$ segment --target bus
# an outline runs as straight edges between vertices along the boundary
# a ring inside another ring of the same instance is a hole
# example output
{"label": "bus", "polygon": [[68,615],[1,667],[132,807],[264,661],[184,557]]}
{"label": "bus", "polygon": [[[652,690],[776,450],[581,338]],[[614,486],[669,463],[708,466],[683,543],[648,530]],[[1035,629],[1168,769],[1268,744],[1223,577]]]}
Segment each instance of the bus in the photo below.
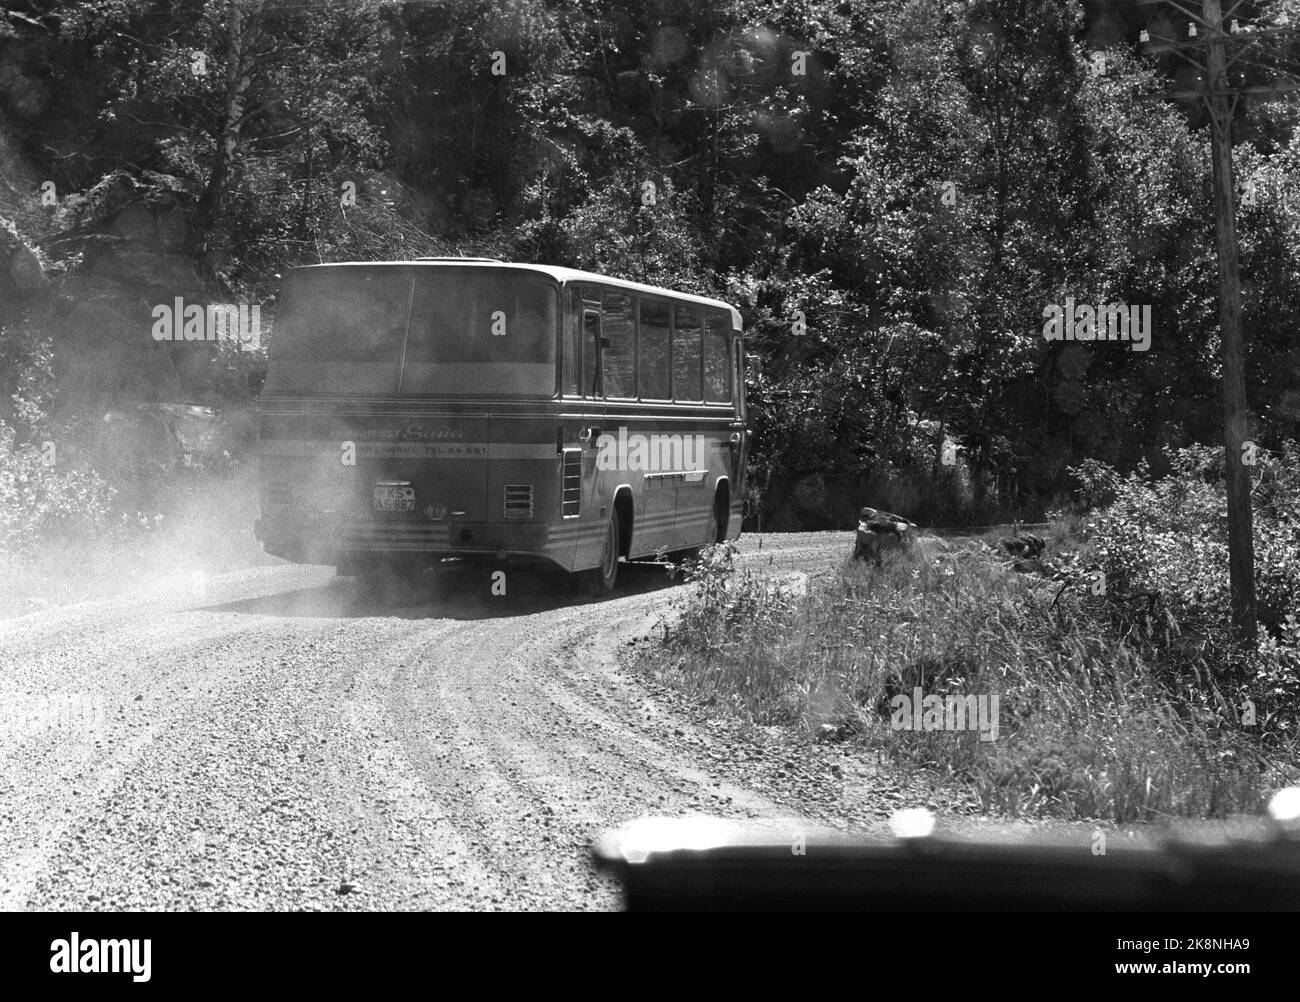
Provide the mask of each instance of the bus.
{"label": "bus", "polygon": [[410,261],[310,265],[289,270],[282,281],[259,412],[259,514],[254,531],[266,552],[294,562],[333,564],[343,576],[414,570],[452,558],[556,568],[598,595],[614,590],[620,562],[662,555],[681,560],[740,533],[748,446],[740,314],[725,302],[572,269],[483,259],[422,258]]}

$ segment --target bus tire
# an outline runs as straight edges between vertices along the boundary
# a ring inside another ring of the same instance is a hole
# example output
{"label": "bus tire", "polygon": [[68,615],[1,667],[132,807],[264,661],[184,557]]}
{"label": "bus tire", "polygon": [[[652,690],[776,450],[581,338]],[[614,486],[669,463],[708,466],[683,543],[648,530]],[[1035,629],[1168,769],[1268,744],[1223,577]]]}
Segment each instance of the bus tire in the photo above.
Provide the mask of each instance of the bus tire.
{"label": "bus tire", "polygon": [[717,542],[719,533],[718,501],[715,497],[715,503],[711,508],[706,530],[705,541],[703,545],[688,548],[671,552],[667,556],[670,562],[680,566],[692,561],[698,561],[704,548]]}
{"label": "bus tire", "polygon": [[582,581],[588,593],[595,596],[604,596],[613,593],[618,575],[618,561],[621,531],[618,511],[616,506],[612,506],[606,531],[600,566],[582,573]]}

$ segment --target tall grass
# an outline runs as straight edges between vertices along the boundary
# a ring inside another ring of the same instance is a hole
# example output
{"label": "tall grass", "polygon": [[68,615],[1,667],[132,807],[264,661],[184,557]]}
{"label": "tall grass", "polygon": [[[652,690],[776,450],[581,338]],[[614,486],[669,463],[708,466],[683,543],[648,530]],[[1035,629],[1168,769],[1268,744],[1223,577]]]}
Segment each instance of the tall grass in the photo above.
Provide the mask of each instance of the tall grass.
{"label": "tall grass", "polygon": [[[720,705],[755,723],[791,725],[812,740],[838,740],[881,752],[905,769],[925,769],[971,789],[989,811],[1125,821],[1166,816],[1213,816],[1258,808],[1276,786],[1295,773],[1297,748],[1292,725],[1280,715],[1268,727],[1242,724],[1236,697],[1216,688],[1170,685],[1187,673],[1167,660],[1182,655],[1153,643],[1157,623],[1127,624],[1106,613],[1107,597],[1094,596],[1082,577],[1067,583],[1015,572],[980,540],[963,541],[957,549],[937,540],[926,538],[879,569],[847,560],[798,596],[776,581],[735,569],[731,547],[715,547],[693,573],[696,590],[658,648],[645,653],[645,669],[671,679],[701,701]],[[1000,725],[997,740],[982,740],[976,731],[896,730],[891,726],[889,696],[917,688],[927,694],[998,695]],[[1067,538],[1065,532],[1048,532],[1055,545]]]}

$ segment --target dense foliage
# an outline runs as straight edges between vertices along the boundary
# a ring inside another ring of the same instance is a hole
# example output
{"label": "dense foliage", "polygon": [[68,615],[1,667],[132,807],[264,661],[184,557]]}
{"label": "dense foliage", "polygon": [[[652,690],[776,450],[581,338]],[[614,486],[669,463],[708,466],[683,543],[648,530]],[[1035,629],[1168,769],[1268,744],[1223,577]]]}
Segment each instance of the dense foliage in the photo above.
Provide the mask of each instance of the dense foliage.
{"label": "dense foliage", "polygon": [[[0,417],[31,441],[21,410],[32,375],[14,346],[52,344],[58,391],[47,412],[99,415],[125,398],[222,403],[257,393],[263,354],[185,351],[148,342],[148,305],[184,295],[263,303],[272,317],[277,273],[300,262],[472,252],[585,267],[721,296],[740,304],[747,327],[756,447],[753,483],[768,527],[843,526],[858,504],[873,503],[939,522],[1039,513],[1073,483],[1066,470],[1085,459],[1167,473],[1167,449],[1218,441],[1217,304],[1207,136],[1202,114],[1161,94],[1178,60],[1143,54],[1137,37],[1151,11],[1062,0],[913,0],[898,4],[792,0],[455,0],[279,2],[275,0],[33,0],[0,16],[0,213],[38,252],[52,280],[55,309],[0,303]],[[1257,443],[1272,450],[1300,432],[1300,254],[1294,102],[1254,97],[1238,106],[1249,385]],[[1152,347],[1045,341],[1043,309],[1066,301],[1150,305]],[[1246,61],[1244,82],[1271,79]]]}
{"label": "dense foliage", "polygon": [[[32,0],[0,10],[0,557],[25,556],[40,539],[71,539],[52,578],[70,580],[87,568],[86,536],[157,524],[158,495],[175,494],[182,462],[149,444],[184,403],[242,413],[243,431],[214,435],[214,469],[237,461],[264,370],[279,273],[295,264],[463,253],[575,266],[720,297],[738,304],[745,320],[753,450],[751,501],[763,529],[846,527],[865,503],[932,525],[1061,514],[1049,556],[1057,576],[1018,574],[989,550],[915,553],[880,572],[848,565],[798,591],[770,577],[735,572],[730,548],[713,549],[691,572],[699,594],[653,660],[655,668],[752,718],[868,742],[968,784],[991,806],[1122,820],[1247,809],[1295,769],[1300,679],[1300,200],[1295,97],[1255,93],[1235,106],[1251,446],[1261,641],[1248,649],[1228,641],[1216,263],[1207,121],[1195,103],[1168,101],[1166,86],[1195,84],[1175,55],[1143,49],[1138,32],[1187,35],[1185,22],[1147,6],[1076,0]],[[1003,740],[889,734],[875,700],[912,684],[1002,697]],[[258,351],[153,341],[150,307],[177,299],[261,304],[270,330]],[[1073,304],[1149,307],[1151,343],[1047,341],[1046,308]],[[1233,68],[1233,84],[1266,84],[1297,61],[1295,36],[1281,33]],[[1240,18],[1300,6],[1289,0],[1244,5]]]}

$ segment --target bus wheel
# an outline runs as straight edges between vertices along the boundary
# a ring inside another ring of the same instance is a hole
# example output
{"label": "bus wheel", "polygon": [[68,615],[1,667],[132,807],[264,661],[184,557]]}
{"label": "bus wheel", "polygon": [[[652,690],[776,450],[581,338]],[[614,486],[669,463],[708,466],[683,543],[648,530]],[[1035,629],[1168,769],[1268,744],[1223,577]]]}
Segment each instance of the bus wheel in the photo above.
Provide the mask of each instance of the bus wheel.
{"label": "bus wheel", "polygon": [[706,532],[705,543],[701,546],[697,546],[671,552],[666,556],[670,562],[679,566],[683,565],[690,561],[698,561],[704,547],[713,544],[717,539],[719,530],[717,510],[716,506],[710,510]]}
{"label": "bus wheel", "polygon": [[617,508],[612,507],[605,537],[600,566],[585,573],[586,590],[591,594],[598,596],[609,595],[614,589],[618,572],[619,543],[620,539],[620,523]]}

